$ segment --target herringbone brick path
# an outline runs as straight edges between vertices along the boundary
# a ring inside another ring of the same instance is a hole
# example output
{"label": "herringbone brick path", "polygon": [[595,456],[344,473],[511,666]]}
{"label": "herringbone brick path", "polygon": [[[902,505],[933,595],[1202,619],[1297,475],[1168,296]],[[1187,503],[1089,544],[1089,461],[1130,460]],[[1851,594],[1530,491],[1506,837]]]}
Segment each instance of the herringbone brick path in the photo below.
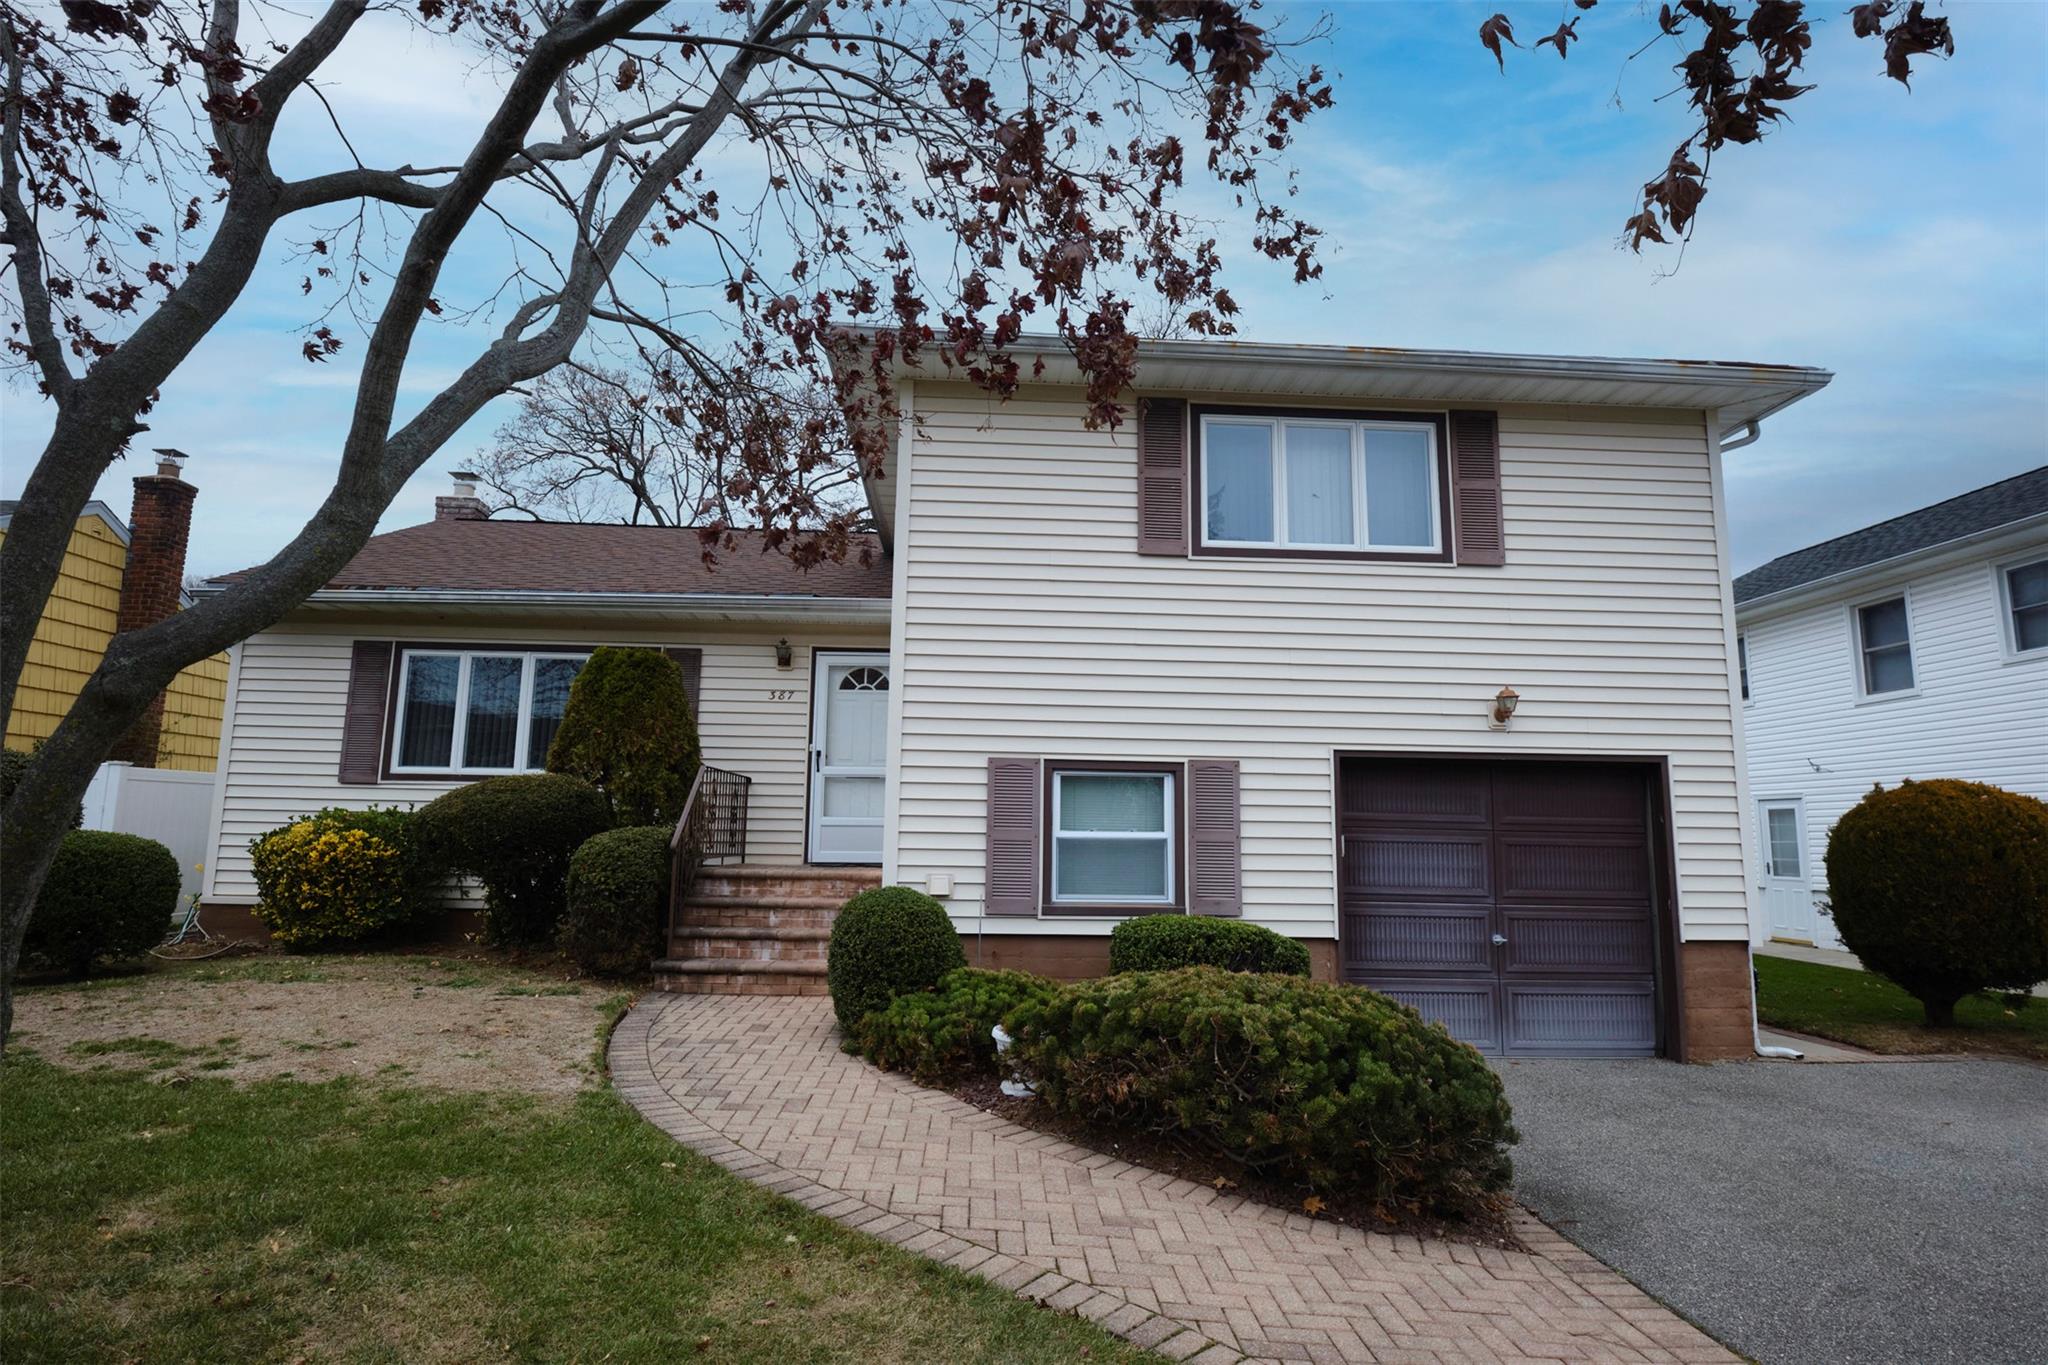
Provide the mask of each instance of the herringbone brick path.
{"label": "herringbone brick path", "polygon": [[829,1001],[796,997],[653,996],[643,999],[616,1031],[609,1054],[617,1090],[661,1129],[728,1168],[850,1226],[977,1274],[1057,1309],[1071,1309],[1173,1359],[1217,1363],[1250,1358],[1322,1362],[1735,1361],[1734,1355],[1526,1213],[1515,1224],[1530,1254],[1353,1230],[1256,1204],[1035,1133],[841,1053]]}

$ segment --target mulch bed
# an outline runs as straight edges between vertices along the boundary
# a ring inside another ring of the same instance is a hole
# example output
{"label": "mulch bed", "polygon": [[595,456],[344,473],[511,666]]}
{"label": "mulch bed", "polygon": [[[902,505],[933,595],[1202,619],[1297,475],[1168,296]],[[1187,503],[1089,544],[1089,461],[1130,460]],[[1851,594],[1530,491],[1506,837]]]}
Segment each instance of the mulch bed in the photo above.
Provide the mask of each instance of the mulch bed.
{"label": "mulch bed", "polygon": [[[1141,1132],[1107,1133],[1079,1119],[1056,1113],[1035,1097],[1013,1098],[1002,1094],[997,1080],[977,1077],[949,1088],[952,1094],[975,1107],[1031,1129],[1125,1161],[1295,1214],[1309,1214],[1303,1203],[1312,1193],[1306,1186],[1247,1169],[1217,1153],[1163,1135]],[[1481,1216],[1455,1222],[1406,1211],[1388,1210],[1370,1202],[1325,1195],[1312,1216],[1371,1232],[1409,1235],[1526,1252],[1507,1219],[1514,1203],[1503,1196]]]}

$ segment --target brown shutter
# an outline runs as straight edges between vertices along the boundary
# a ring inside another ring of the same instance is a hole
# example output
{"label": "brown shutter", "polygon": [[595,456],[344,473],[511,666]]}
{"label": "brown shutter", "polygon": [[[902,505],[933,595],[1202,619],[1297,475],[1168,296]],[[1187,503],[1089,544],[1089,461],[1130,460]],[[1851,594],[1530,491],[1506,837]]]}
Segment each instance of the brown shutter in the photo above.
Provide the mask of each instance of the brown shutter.
{"label": "brown shutter", "polygon": [[1238,762],[1226,760],[1191,760],[1188,765],[1189,845],[1189,913],[1218,916],[1236,916],[1242,914],[1241,817]]}
{"label": "brown shutter", "polygon": [[1468,410],[1449,413],[1449,438],[1453,488],[1456,563],[1494,567],[1505,564],[1505,554],[1497,412],[1489,410]]}
{"label": "brown shutter", "polygon": [[1039,824],[1041,763],[1037,758],[991,757],[988,762],[987,843],[984,913],[993,916],[1033,916],[1038,912],[1040,865]]}
{"label": "brown shutter", "polygon": [[701,648],[690,647],[666,648],[665,653],[677,663],[682,673],[685,690],[690,702],[692,715],[701,725],[702,715],[700,701],[703,652]]}
{"label": "brown shutter", "polygon": [[1137,440],[1139,456],[1138,553],[1145,555],[1185,557],[1189,551],[1187,405],[1186,400],[1171,398],[1140,399],[1137,408]]}
{"label": "brown shutter", "polygon": [[347,688],[338,781],[344,784],[364,785],[379,783],[382,774],[383,742],[393,663],[394,644],[390,641],[354,641],[352,651],[349,683]]}

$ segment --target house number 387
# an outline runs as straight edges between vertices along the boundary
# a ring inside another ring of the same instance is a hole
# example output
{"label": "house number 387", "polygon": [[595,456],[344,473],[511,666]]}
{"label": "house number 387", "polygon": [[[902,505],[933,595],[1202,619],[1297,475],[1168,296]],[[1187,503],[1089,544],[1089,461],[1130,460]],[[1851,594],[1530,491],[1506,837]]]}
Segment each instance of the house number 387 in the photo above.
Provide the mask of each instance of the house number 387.
{"label": "house number 387", "polygon": [[796,694],[794,689],[770,689],[769,696],[771,701],[787,701],[793,699]]}

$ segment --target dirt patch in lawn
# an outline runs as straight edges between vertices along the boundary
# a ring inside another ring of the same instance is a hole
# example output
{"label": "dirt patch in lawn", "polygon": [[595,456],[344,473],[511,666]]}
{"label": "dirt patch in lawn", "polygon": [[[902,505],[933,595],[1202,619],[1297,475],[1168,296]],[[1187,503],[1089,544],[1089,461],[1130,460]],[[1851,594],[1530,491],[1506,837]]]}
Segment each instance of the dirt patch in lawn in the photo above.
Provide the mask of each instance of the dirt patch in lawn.
{"label": "dirt patch in lawn", "polygon": [[25,988],[17,997],[16,1042],[59,1066],[151,1071],[162,1078],[212,1076],[242,1081],[282,1077],[319,1081],[345,1076],[376,1082],[462,1091],[518,1091],[564,1098],[594,1082],[596,1030],[618,986],[480,954],[273,956],[164,965],[134,976]]}

